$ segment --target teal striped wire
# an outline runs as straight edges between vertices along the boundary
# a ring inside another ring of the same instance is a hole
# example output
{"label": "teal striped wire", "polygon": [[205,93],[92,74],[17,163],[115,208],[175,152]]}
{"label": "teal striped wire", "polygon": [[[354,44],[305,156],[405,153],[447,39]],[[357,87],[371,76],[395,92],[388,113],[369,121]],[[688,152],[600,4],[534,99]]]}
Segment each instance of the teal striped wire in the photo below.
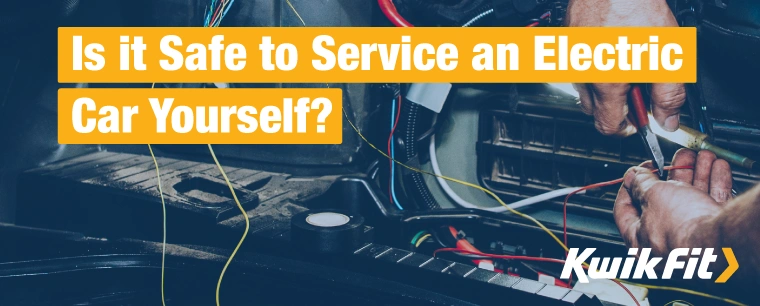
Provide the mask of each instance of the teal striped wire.
{"label": "teal striped wire", "polygon": [[413,245],[415,245],[418,239],[426,233],[428,231],[422,230],[413,237],[411,243]]}

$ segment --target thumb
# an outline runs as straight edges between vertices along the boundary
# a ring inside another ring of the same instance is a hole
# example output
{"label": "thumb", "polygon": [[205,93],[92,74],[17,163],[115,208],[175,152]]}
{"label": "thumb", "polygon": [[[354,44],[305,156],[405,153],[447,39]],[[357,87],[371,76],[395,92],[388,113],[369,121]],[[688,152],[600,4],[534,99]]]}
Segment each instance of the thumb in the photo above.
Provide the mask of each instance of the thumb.
{"label": "thumb", "polygon": [[652,192],[652,189],[660,180],[651,170],[643,167],[633,167],[626,172],[623,182],[623,187],[628,190],[634,203],[638,203],[643,211],[646,207],[648,198]]}
{"label": "thumb", "polygon": [[655,120],[664,130],[673,132],[672,131],[678,130],[680,121],[679,115],[681,106],[685,103],[686,95],[684,85],[679,83],[658,83],[651,86],[652,109],[652,113]]}

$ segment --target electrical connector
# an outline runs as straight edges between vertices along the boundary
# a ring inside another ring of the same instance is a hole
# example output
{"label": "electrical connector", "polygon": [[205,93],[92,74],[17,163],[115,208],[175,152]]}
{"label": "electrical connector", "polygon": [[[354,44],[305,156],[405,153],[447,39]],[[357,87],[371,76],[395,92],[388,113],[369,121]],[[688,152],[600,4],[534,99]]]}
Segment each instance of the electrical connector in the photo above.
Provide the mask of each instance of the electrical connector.
{"label": "electrical connector", "polygon": [[452,87],[452,83],[412,83],[406,95],[406,99],[412,102],[427,108],[436,113],[440,113],[444,104],[447,99]]}

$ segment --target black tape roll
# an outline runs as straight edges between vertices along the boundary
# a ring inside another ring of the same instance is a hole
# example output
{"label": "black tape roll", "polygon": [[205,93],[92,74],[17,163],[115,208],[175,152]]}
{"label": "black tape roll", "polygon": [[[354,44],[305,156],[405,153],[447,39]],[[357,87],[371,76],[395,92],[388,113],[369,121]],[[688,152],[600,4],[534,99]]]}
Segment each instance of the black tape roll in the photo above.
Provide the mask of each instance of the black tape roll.
{"label": "black tape roll", "polygon": [[355,250],[365,242],[364,235],[365,231],[364,220],[362,216],[345,211],[334,209],[318,209],[304,212],[294,215],[291,219],[291,239],[295,246],[307,251],[321,253],[333,253],[350,252]]}

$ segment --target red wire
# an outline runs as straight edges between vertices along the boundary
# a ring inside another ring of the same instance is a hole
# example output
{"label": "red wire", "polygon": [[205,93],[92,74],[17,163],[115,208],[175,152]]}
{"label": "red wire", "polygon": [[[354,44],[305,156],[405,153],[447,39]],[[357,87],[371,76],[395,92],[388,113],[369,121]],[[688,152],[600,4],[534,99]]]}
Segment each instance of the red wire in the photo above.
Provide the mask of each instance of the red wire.
{"label": "red wire", "polygon": [[[549,258],[526,256],[504,255],[493,254],[485,253],[474,251],[464,250],[456,248],[442,248],[434,251],[433,256],[434,258],[440,252],[456,252],[461,253],[481,256],[493,258],[497,259],[518,260],[524,261],[545,262],[557,263],[564,264],[566,260],[557,259],[553,258]],[[611,280],[624,289],[629,296],[633,299],[637,306],[641,306],[640,305],[637,299],[628,288],[617,280]],[[589,268],[584,266],[582,267],[587,270]]]}
{"label": "red wire", "polygon": [[[455,239],[457,239],[456,245],[456,249],[475,252],[482,252],[478,249],[467,240],[463,238],[462,239],[458,239],[458,230],[452,226],[449,226],[449,230],[452,235],[453,235]],[[473,262],[477,265],[484,261],[492,264],[493,262],[489,260],[473,260]]]}
{"label": "red wire", "polygon": [[568,244],[567,231],[567,204],[570,198],[574,195],[582,191],[585,191],[589,189],[599,188],[617,184],[621,183],[623,181],[623,177],[619,179],[613,180],[605,182],[588,185],[581,188],[568,194],[565,199],[563,205],[563,229],[564,243],[567,247]]}
{"label": "red wire", "polygon": [[[585,186],[567,195],[564,201],[563,206],[563,230],[564,242],[565,246],[568,246],[567,227],[567,205],[570,198],[571,197],[579,192],[591,189],[604,187],[622,183],[624,178],[608,181]],[[668,166],[663,169],[669,172],[669,170],[686,169],[693,169],[693,166]],[[652,172],[658,172],[655,168]]]}
{"label": "red wire", "polygon": [[[209,26],[213,25],[218,17],[218,15],[216,14],[220,13],[220,11],[221,5],[218,5],[216,10],[212,16],[211,20],[209,24]],[[219,3],[221,4],[221,2]]]}
{"label": "red wire", "polygon": [[[402,17],[398,12],[392,0],[378,0],[378,4],[385,15],[392,23],[398,27],[415,27]],[[395,121],[388,140],[388,155],[391,155],[390,145],[400,116],[401,104],[401,97],[399,94],[398,109]],[[394,202],[390,188],[391,189],[392,180],[389,179],[389,189],[388,193],[391,204],[394,204]],[[543,19],[551,15],[551,12],[547,12],[539,18]],[[527,26],[532,27],[540,23],[536,22],[533,24]],[[390,167],[393,167],[394,162],[390,159]]]}
{"label": "red wire", "polygon": [[[391,148],[391,144],[393,140],[393,136],[399,120],[401,108],[401,94],[398,97],[398,103],[396,117],[388,139],[388,146],[387,144],[388,152],[388,156],[392,156]],[[393,184],[393,178],[389,177],[389,181],[388,194],[390,199],[390,203],[394,205],[394,200],[391,191],[391,184]],[[394,162],[391,158],[389,161],[389,167],[394,167]]]}
{"label": "red wire", "polygon": [[[543,20],[551,16],[551,11],[548,11],[540,16],[539,19]],[[525,26],[528,27],[534,27],[540,24],[541,23],[537,21]]]}
{"label": "red wire", "polygon": [[434,258],[439,252],[455,252],[475,255],[499,259],[515,260],[532,261],[545,262],[560,263],[564,265],[565,261],[560,259],[537,257],[528,256],[508,255],[504,255],[485,253],[477,251],[464,250],[457,248],[442,248],[442,249],[435,250],[433,254]]}
{"label": "red wire", "polygon": [[[563,234],[564,242],[565,246],[569,246],[568,242],[567,219],[567,205],[570,198],[574,195],[582,191],[609,186],[621,183],[623,182],[624,178],[621,178],[613,180],[589,185],[581,188],[568,194],[565,199],[563,203]],[[666,166],[664,170],[693,169],[693,166]],[[628,289],[628,288],[623,285],[616,280],[613,280],[620,285],[633,298],[637,305],[639,305],[638,301]],[[657,169],[653,169],[652,172],[657,172]],[[571,283],[572,279],[572,275],[569,280]],[[566,254],[567,257],[567,251]]]}
{"label": "red wire", "polygon": [[633,299],[637,306],[641,306],[640,305],[637,299],[633,294],[626,286],[616,279],[612,279],[613,283],[614,282],[624,289],[629,296]]}
{"label": "red wire", "polygon": [[400,27],[414,27],[414,25],[409,22],[399,14],[393,1],[394,0],[378,0],[378,4],[381,10],[384,14],[395,26]]}
{"label": "red wire", "polygon": [[[564,263],[564,261],[558,259],[522,256],[517,256],[489,254],[478,252],[476,248],[465,239],[458,239],[457,244],[457,248],[445,248],[436,250],[433,255],[434,257],[439,252],[456,252],[465,253],[502,259]],[[392,0],[378,0],[378,4],[381,10],[388,19],[397,27],[415,27],[409,22],[399,14]],[[569,194],[566,198],[563,207],[563,232],[565,245],[567,245],[567,202],[571,196],[583,190],[602,187],[621,183],[623,178],[616,180],[590,185],[582,188]],[[390,134],[388,144],[388,151],[390,155],[390,145],[400,114],[401,98],[399,95],[399,104],[395,122]],[[627,288],[617,280],[612,280],[625,290],[638,306],[640,305],[635,297]],[[692,167],[666,167],[666,170],[677,169],[686,169]],[[539,22],[533,22],[526,27],[534,27],[540,24]],[[540,19],[544,19],[550,16],[550,11],[540,17]],[[451,233],[456,237],[456,230],[450,226]],[[389,195],[391,203],[394,203],[389,189]],[[392,167],[394,161],[390,161]]]}
{"label": "red wire", "polygon": [[526,256],[508,255],[504,255],[484,253],[476,251],[466,250],[461,249],[457,248],[442,248],[434,251],[433,256],[434,257],[441,252],[455,252],[488,257],[497,259],[518,260],[527,261],[544,262],[548,262],[564,264],[566,262],[560,259]]}

